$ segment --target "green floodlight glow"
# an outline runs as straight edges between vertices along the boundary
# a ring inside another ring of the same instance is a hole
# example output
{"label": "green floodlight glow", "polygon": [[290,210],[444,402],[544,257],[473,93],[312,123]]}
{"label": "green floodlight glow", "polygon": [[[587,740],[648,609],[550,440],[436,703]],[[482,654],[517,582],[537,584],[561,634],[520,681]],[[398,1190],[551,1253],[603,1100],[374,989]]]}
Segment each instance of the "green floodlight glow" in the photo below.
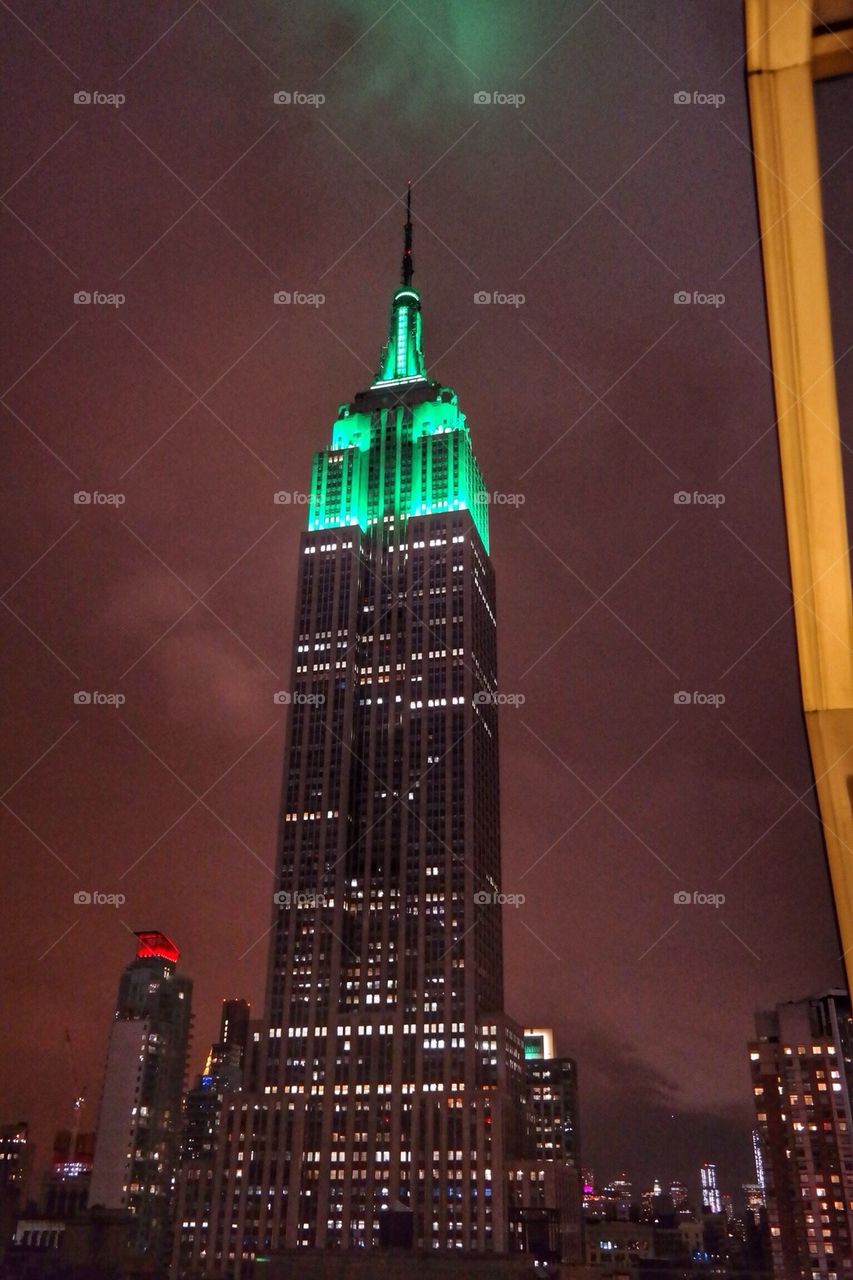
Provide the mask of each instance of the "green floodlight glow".
{"label": "green floodlight glow", "polygon": [[412,287],[402,287],[395,292],[392,302],[388,341],[383,351],[380,372],[374,386],[393,380],[404,378],[426,378],[422,347],[422,336],[420,296]]}
{"label": "green floodlight glow", "polygon": [[[357,412],[348,404],[341,405],[333,427],[330,447],[314,455],[308,525],[313,530],[358,526],[364,530],[389,517],[396,523],[420,515],[468,509],[487,551],[489,547],[488,496],[472,449],[465,414],[460,410],[455,392],[436,387],[435,398],[409,406],[400,403]],[[402,396],[404,386],[426,380],[422,343],[420,295],[408,285],[397,290],[392,300],[388,340],[383,350],[379,376],[371,388],[380,390],[387,386]]]}

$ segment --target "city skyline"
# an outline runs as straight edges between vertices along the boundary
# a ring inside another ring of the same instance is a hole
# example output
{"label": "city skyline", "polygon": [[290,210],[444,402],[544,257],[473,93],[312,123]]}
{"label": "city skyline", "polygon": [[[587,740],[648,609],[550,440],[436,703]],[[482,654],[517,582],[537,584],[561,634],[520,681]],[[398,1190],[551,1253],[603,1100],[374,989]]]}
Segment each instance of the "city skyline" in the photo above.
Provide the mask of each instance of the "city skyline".
{"label": "city skyline", "polygon": [[[789,602],[773,423],[742,79],[739,6],[721,6],[693,43],[699,7],[667,23],[630,5],[619,11],[641,40],[600,7],[547,6],[513,52],[487,42],[488,65],[476,63],[478,23],[434,10],[441,36],[492,90],[526,81],[525,107],[473,101],[479,83],[425,32],[423,58],[453,86],[429,114],[393,58],[419,25],[399,8],[350,54],[349,45],[382,11],[365,3],[308,23],[306,45],[330,54],[289,54],[261,10],[237,30],[274,76],[201,6],[148,54],[147,49],[180,13],[166,4],[104,56],[55,16],[40,33],[94,89],[127,73],[127,102],[113,118],[71,102],[78,84],[8,13],[3,19],[25,74],[46,76],[57,103],[9,156],[10,203],[50,250],[11,217],[8,248],[25,282],[3,368],[19,485],[10,495],[5,632],[12,695],[3,833],[21,889],[9,912],[10,987],[27,1051],[27,1077],[6,1061],[0,1081],[13,1113],[29,1119],[44,1153],[71,1110],[64,1035],[69,1026],[91,1087],[82,1129],[92,1128],[109,1010],[132,931],[152,922],[179,942],[200,1010],[190,1066],[196,1074],[226,994],[263,1006],[264,916],[271,895],[287,646],[310,455],[346,389],[365,378],[398,257],[399,194],[414,175],[420,283],[440,380],[461,389],[488,487],[500,617],[503,761],[504,867],[505,913],[506,1007],[529,1026],[554,1026],[559,1051],[579,1062],[584,1159],[594,1168],[692,1180],[704,1159],[717,1164],[723,1190],[752,1181],[749,1080],[743,1057],[754,1011],[838,985],[841,975],[797,690]],[[218,121],[217,84],[237,80],[251,119],[173,139],[161,102],[195,92],[202,120]],[[200,193],[249,147],[246,191],[228,183],[217,210],[238,239],[202,207],[167,235],[191,198],[156,156]],[[75,163],[119,178],[114,203],[62,205]],[[362,82],[376,73],[407,138],[388,140]],[[712,214],[678,175],[688,162],[713,175],[726,159]],[[601,193],[632,166],[627,204],[615,194],[555,243],[592,200],[566,164]],[[680,84],[710,92],[726,80],[721,107],[674,103]],[[280,85],[318,91],[324,76],[325,104],[273,103]],[[98,287],[127,296],[113,314],[72,296]],[[681,287],[726,297],[720,307],[675,302]],[[73,503],[79,492],[120,495],[124,503]],[[73,902],[78,891],[124,897],[123,903]],[[724,496],[723,504],[675,501],[679,493]],[[672,78],[642,42],[679,64]],[[193,399],[220,377],[208,410]],[[617,139],[617,124],[635,101],[635,118]],[[620,59],[631,71],[621,88],[611,66]],[[476,301],[481,292],[525,302]]]}

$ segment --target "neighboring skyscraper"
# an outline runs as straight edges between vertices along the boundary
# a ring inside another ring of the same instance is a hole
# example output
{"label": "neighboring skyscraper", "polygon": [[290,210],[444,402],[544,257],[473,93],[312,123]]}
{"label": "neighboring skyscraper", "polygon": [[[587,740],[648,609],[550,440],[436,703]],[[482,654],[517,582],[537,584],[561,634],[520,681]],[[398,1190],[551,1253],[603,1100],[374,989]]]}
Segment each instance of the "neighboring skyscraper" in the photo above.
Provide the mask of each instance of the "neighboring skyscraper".
{"label": "neighboring skyscraper", "polygon": [[742,1190],[746,1205],[747,1213],[757,1227],[761,1224],[763,1211],[765,1206],[764,1192],[758,1184],[742,1184]]}
{"label": "neighboring skyscraper", "polygon": [[655,1207],[655,1203],[662,1194],[662,1187],[659,1179],[655,1178],[652,1188],[644,1190],[641,1194],[640,1207],[640,1217],[642,1222],[654,1222],[656,1216]]}
{"label": "neighboring skyscraper", "polygon": [[339,408],[330,445],[314,458],[307,529],[301,538],[288,728],[280,821],[279,871],[270,953],[259,1094],[225,1101],[216,1175],[222,1188],[197,1255],[210,1271],[236,1275],[258,1251],[297,1246],[342,1250],[377,1246],[383,1209],[399,1202],[410,1211],[414,1243],[427,1248],[505,1251],[507,1244],[505,1157],[521,1151],[522,1037],[503,1012],[495,591],[488,546],[487,497],[455,391],[427,378],[421,344],[421,300],[411,283],[411,224],[407,223],[402,285],[393,295],[388,339],[373,383]]}
{"label": "neighboring skyscraper", "polygon": [[580,1129],[579,1125],[577,1063],[571,1058],[528,1058],[525,1063],[529,1106],[533,1122],[536,1154],[539,1158],[549,1160],[571,1160],[580,1168]]}
{"label": "neighboring skyscraper", "polygon": [[760,1131],[757,1127],[752,1130],[752,1138],[753,1152],[756,1174],[756,1182],[763,1194],[765,1192],[766,1184],[763,1153],[762,1148]]}
{"label": "neighboring skyscraper", "polygon": [[228,1000],[223,1003],[219,1039],[211,1045],[203,1071],[186,1095],[184,1111],[184,1124],[181,1157],[182,1163],[197,1160],[214,1152],[219,1111],[225,1093],[240,1091],[244,1082],[244,1064],[248,1041],[250,1004],[244,1000]]}
{"label": "neighboring skyscraper", "polygon": [[508,1168],[510,1250],[534,1253],[540,1264],[582,1261],[582,1213],[583,1190],[580,1160],[577,1085],[577,1066],[572,1058],[554,1058],[554,1039],[551,1029],[524,1029],[523,1041],[525,1072],[525,1108],[530,1150],[528,1158],[514,1161]]}
{"label": "neighboring skyscraper", "polygon": [[170,1250],[172,1192],[180,1141],[181,1109],[191,1018],[192,980],[176,973],[179,950],[161,932],[137,932],[137,955],[122,974],[111,1033],[100,1109],[89,1202],[110,1209],[128,1208],[135,1216],[134,1251],[160,1266]]}
{"label": "neighboring skyscraper", "polygon": [[223,1001],[219,1039],[211,1045],[203,1071],[186,1095],[180,1165],[176,1196],[176,1229],[173,1240],[172,1273],[178,1276],[199,1274],[202,1265],[201,1256],[202,1240],[198,1225],[210,1222],[220,1117],[224,1099],[237,1093],[251,1083],[247,1078],[254,1062],[249,1003],[243,1000]]}
{"label": "neighboring skyscraper", "polygon": [[716,1164],[706,1162],[700,1169],[701,1190],[702,1204],[703,1211],[716,1214],[723,1213],[722,1197],[717,1184]]}
{"label": "neighboring skyscraper", "polygon": [[670,1194],[675,1210],[685,1209],[689,1209],[689,1194],[687,1186],[683,1182],[675,1181],[670,1184]]}
{"label": "neighboring skyscraper", "polygon": [[577,1065],[574,1059],[567,1057],[555,1057],[553,1030],[547,1028],[524,1028],[524,1053],[529,1113],[534,1132],[535,1151],[541,1159],[572,1159],[580,1170],[580,1135],[577,1072]]}
{"label": "neighboring skyscraper", "polygon": [[220,1026],[220,1034],[218,1043],[228,1048],[237,1046],[242,1051],[241,1058],[247,1048],[251,1007],[249,1002],[241,998],[233,998],[223,1001]]}
{"label": "neighboring skyscraper", "polygon": [[757,1038],[749,1047],[754,1097],[760,1140],[774,1276],[781,1280],[802,1275],[814,1280],[853,1275],[853,1117],[851,1113],[851,1090],[853,1086],[853,1025],[849,999],[843,991],[831,991],[823,995],[780,1005],[773,1011],[755,1014]]}

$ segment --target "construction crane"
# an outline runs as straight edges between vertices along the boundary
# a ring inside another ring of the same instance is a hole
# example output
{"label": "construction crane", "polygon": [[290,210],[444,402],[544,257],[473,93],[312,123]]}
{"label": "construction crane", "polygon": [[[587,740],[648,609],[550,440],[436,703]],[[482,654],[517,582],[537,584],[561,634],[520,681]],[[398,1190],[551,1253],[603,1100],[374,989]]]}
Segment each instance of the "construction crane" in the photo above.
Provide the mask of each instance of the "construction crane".
{"label": "construction crane", "polygon": [[69,1058],[71,1080],[74,1091],[73,1114],[73,1121],[68,1159],[73,1162],[76,1158],[77,1144],[80,1127],[82,1110],[86,1099],[86,1085],[80,1087],[75,1062],[73,1046],[70,1031],[66,1028],[65,1033],[66,1045]]}

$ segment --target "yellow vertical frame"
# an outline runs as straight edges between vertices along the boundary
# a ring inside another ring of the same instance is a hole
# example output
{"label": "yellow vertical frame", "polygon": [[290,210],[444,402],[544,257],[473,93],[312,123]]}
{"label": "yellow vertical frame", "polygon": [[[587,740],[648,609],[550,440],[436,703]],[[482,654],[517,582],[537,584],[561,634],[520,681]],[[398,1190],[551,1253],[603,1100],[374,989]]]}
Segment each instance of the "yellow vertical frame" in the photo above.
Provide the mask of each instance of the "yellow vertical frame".
{"label": "yellow vertical frame", "polygon": [[807,0],[745,0],[748,92],[787,533],[803,704],[849,986],[853,975],[853,605],[825,249],[813,81],[813,11]]}

